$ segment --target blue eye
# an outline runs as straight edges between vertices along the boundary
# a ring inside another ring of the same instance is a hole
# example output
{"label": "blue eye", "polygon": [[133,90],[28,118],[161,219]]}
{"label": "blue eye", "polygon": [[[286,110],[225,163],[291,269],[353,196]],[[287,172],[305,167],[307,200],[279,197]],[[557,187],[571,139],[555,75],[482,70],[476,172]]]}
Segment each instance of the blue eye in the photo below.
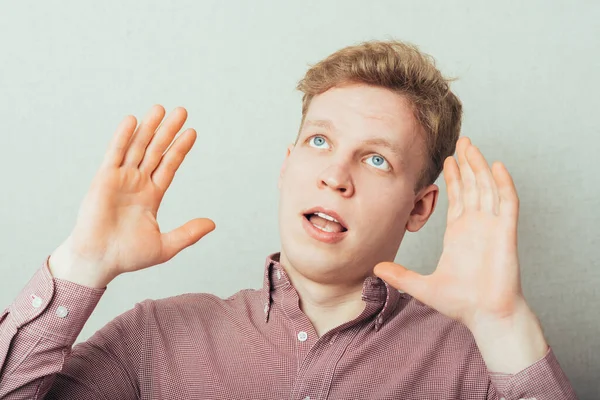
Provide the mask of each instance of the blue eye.
{"label": "blue eye", "polygon": [[315,143],[315,147],[316,147],[320,148],[322,145],[326,143],[325,139],[321,136],[313,136],[309,141],[309,143]]}
{"label": "blue eye", "polygon": [[[373,160],[373,162],[369,164],[381,169],[389,170],[389,163],[382,156],[378,155],[374,155],[370,157],[366,160]],[[385,168],[380,168],[380,167],[385,164],[387,164],[387,167]]]}

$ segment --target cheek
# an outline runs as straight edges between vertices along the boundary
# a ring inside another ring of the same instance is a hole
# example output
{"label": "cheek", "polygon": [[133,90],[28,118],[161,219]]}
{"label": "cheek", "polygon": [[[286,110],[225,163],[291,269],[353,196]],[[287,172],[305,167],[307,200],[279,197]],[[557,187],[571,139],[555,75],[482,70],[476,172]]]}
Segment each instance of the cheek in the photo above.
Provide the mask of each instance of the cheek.
{"label": "cheek", "polygon": [[290,159],[284,175],[284,185],[285,185],[294,190],[303,190],[307,188],[307,184],[313,181],[313,177],[315,176],[316,165],[315,160],[311,160],[306,157],[302,157],[301,155],[297,155],[292,159]]}
{"label": "cheek", "polygon": [[310,190],[315,181],[315,173],[312,169],[314,168],[310,163],[292,162],[288,164],[288,165],[284,174],[281,179],[280,196],[281,200],[287,203],[300,203]]}
{"label": "cheek", "polygon": [[401,189],[390,187],[390,185],[384,185],[364,184],[360,190],[360,199],[358,206],[358,210],[363,217],[366,224],[374,226],[373,221],[377,221],[377,225],[384,231],[388,231],[398,225],[402,225],[408,214],[412,208],[411,205],[412,198],[408,197]]}

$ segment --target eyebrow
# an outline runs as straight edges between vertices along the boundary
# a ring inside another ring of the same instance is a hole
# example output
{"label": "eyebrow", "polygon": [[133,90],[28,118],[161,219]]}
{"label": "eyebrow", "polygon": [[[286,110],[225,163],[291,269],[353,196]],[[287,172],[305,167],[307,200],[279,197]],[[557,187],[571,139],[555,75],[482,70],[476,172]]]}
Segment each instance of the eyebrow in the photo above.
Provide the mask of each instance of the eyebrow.
{"label": "eyebrow", "polygon": [[[383,138],[370,138],[365,140],[360,143],[366,145],[385,147],[389,149],[401,160],[404,158],[403,149],[399,146]],[[337,131],[331,120],[306,120],[304,126],[309,127],[313,126],[318,127],[334,132]]]}
{"label": "eyebrow", "polygon": [[314,126],[323,128],[330,131],[334,131],[336,130],[333,124],[330,120],[309,120],[305,121],[304,126],[307,127]]}

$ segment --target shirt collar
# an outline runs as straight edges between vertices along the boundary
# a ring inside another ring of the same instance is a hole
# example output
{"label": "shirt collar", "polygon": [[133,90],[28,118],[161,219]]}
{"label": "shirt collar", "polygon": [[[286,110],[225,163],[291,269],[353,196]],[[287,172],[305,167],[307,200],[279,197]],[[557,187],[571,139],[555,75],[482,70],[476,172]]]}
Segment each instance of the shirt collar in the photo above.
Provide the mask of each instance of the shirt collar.
{"label": "shirt collar", "polygon": [[[399,291],[378,277],[367,277],[363,283],[362,298],[365,301],[383,303],[383,307],[379,312],[375,320],[375,330],[378,331],[381,327],[389,318],[393,312],[400,297],[402,296]],[[265,318],[265,322],[268,322],[272,300],[273,291],[282,286],[292,285],[279,261],[280,252],[276,252],[266,257],[262,293],[262,297],[264,308]]]}

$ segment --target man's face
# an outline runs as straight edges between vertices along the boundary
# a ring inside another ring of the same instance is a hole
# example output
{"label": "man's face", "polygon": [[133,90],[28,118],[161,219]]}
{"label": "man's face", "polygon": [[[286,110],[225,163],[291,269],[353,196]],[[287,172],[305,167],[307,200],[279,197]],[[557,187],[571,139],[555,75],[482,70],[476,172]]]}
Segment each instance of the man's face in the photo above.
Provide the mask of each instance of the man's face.
{"label": "man's face", "polygon": [[[373,268],[379,261],[393,261],[406,230],[416,231],[422,227],[433,211],[439,190],[436,185],[429,186],[415,195],[413,189],[425,160],[424,145],[418,131],[419,127],[406,100],[401,96],[386,89],[362,84],[353,84],[333,88],[313,98],[296,144],[290,146],[281,170],[279,182],[280,195],[279,214],[281,245],[281,261],[284,266],[293,268],[292,275],[299,273],[316,282],[356,284],[372,273]],[[343,227],[321,214],[314,215],[316,207],[345,223]]]}

